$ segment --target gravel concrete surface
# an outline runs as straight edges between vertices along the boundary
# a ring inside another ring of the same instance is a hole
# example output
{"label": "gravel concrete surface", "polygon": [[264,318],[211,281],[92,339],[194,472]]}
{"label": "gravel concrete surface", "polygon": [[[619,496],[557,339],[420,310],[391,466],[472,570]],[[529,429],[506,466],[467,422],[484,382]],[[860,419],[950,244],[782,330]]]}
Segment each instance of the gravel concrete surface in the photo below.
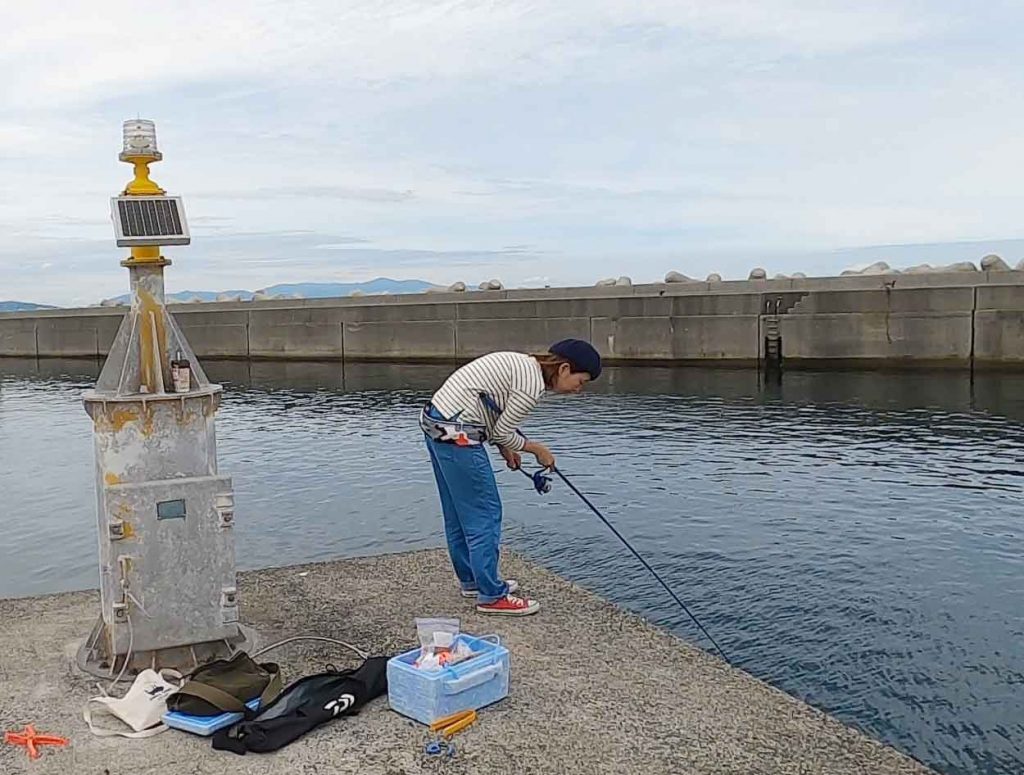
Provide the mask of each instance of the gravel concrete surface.
{"label": "gravel concrete surface", "polygon": [[[101,775],[177,775],[350,773],[392,775],[419,773],[585,773],[687,773],[876,775],[929,773],[924,766],[518,556],[503,555],[503,569],[544,606],[539,615],[522,619],[497,619],[477,616],[470,601],[459,597],[444,551],[430,551],[354,559],[239,574],[244,621],[257,629],[262,643],[295,634],[317,634],[347,641],[375,654],[392,654],[416,644],[413,617],[427,615],[461,616],[464,630],[476,634],[498,633],[512,653],[511,696],[481,713],[477,723],[455,738],[457,753],[452,759],[426,757],[427,729],[390,711],[385,697],[372,702],[360,715],[331,722],[275,754],[238,756],[212,750],[208,741],[172,730],[145,740],[92,737],[80,716],[84,700],[96,693],[95,680],[74,668],[74,653],[98,616],[97,593],[86,592],[0,602],[0,728],[11,731],[33,722],[39,731],[70,737],[73,745],[66,749],[45,748],[42,758],[30,763],[24,749],[0,744],[0,773],[47,773]],[[330,664],[351,668],[359,662],[354,655],[325,644],[289,644],[266,658],[280,662],[287,682]]]}

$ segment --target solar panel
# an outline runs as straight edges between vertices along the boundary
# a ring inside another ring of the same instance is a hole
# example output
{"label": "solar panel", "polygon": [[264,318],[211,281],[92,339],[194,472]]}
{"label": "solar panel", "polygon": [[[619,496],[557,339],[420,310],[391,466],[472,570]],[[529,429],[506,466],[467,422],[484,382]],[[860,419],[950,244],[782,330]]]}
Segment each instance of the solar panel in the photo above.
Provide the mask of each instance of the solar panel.
{"label": "solar panel", "polygon": [[181,197],[154,196],[120,196],[112,198],[111,203],[117,245],[121,247],[156,245],[186,245],[191,242]]}

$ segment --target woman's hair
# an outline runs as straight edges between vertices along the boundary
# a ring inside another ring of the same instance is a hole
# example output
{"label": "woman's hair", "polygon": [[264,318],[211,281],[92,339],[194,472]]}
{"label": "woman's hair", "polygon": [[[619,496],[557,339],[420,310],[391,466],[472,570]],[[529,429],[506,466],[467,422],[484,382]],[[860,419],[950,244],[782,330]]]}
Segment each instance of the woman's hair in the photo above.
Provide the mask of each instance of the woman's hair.
{"label": "woman's hair", "polygon": [[549,388],[553,388],[555,378],[562,364],[568,364],[572,371],[572,365],[570,361],[563,357],[549,352],[547,353],[533,354],[532,357],[537,360],[541,368],[545,384]]}

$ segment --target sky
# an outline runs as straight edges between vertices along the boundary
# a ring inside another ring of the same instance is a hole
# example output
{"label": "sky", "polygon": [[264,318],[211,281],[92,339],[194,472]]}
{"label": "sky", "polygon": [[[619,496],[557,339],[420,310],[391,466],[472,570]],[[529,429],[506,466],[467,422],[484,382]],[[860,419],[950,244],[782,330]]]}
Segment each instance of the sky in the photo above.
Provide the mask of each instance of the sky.
{"label": "sky", "polygon": [[167,248],[169,290],[255,289],[280,282],[355,281],[381,276],[448,284],[498,278],[508,286],[583,285],[624,273],[637,282],[659,280],[670,269],[692,276],[746,277],[751,268],[824,275],[881,258],[897,265],[977,259],[997,248],[1012,265],[1024,257],[1024,46],[1024,5],[1012,2],[733,0],[559,0],[550,2],[302,0],[20,3],[0,0],[0,298],[69,305],[91,304],[128,288],[109,218],[109,201],[132,176],[117,160],[124,118],[154,119],[164,160],[153,166],[152,178],[184,201],[193,236],[191,246]]}

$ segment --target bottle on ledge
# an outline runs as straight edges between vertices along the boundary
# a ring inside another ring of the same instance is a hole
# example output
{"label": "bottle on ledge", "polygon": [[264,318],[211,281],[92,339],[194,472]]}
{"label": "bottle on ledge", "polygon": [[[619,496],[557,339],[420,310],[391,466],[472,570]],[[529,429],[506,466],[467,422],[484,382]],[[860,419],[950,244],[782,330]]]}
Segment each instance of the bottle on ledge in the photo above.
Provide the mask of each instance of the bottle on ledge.
{"label": "bottle on ledge", "polygon": [[190,391],[190,381],[191,373],[189,361],[183,357],[181,350],[177,350],[175,359],[171,361],[171,370],[174,389],[174,393],[186,393]]}

